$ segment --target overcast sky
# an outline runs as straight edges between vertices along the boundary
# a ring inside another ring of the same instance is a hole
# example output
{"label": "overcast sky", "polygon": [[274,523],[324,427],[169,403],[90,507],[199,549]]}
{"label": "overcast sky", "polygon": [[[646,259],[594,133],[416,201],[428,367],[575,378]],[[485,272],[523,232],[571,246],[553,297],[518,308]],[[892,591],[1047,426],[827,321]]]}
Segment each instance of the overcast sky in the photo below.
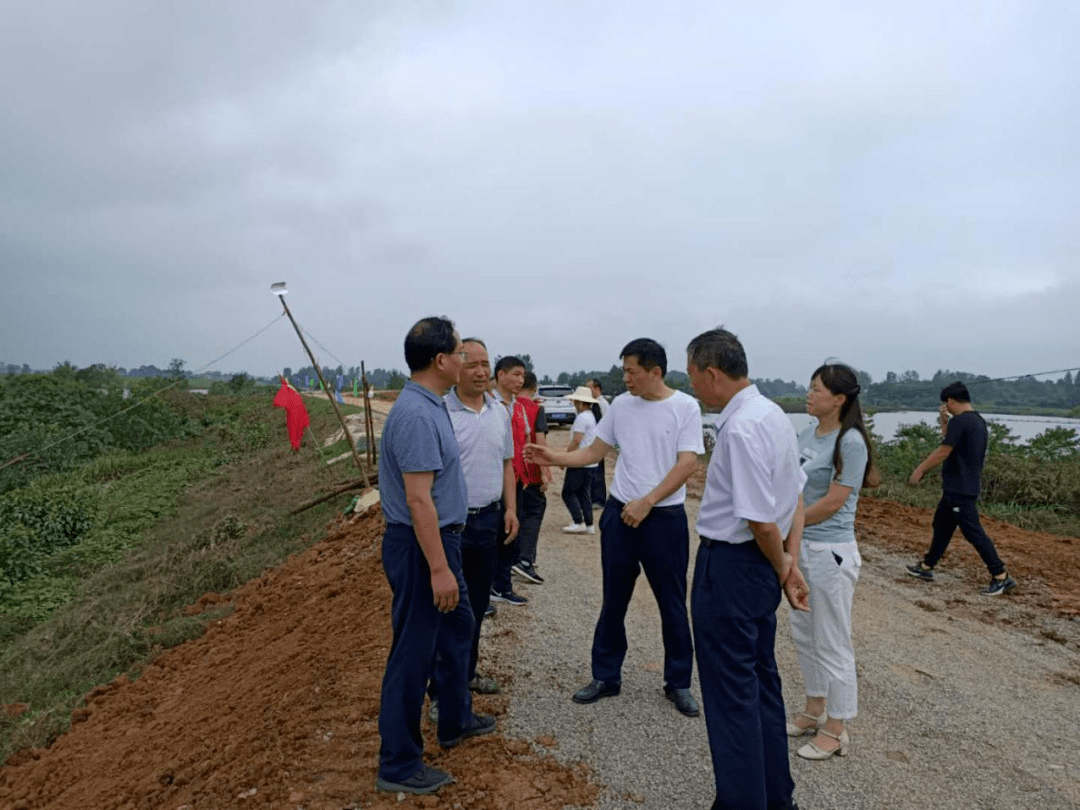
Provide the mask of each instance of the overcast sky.
{"label": "overcast sky", "polygon": [[[485,337],[493,354],[529,352],[541,374],[609,367],[632,337],[653,336],[668,348],[671,368],[685,368],[685,343],[702,330],[724,323],[743,340],[753,376],[803,380],[827,357],[837,357],[882,378],[886,371],[958,369],[999,376],[1080,365],[1080,3],[1062,1],[838,3],[588,2],[179,2],[46,0],[0,6],[0,361],[49,368],[62,360],[132,367],[183,358],[196,370],[258,331],[281,311],[269,284],[287,280],[293,313],[326,349],[316,349],[322,363],[404,368],[403,334],[422,315],[448,314],[464,333]],[[286,320],[212,368],[263,374],[308,363]]]}

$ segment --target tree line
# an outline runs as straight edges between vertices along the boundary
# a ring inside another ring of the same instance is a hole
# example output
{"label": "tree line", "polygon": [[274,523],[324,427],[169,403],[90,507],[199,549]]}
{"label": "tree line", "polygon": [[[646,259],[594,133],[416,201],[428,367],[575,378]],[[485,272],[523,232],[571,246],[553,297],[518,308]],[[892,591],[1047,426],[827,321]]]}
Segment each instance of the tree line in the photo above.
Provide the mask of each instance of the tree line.
{"label": "tree line", "polygon": [[[989,412],[1012,413],[1046,413],[1080,416],[1080,372],[1067,371],[1058,379],[1039,379],[1033,376],[1005,379],[993,379],[985,375],[942,369],[925,380],[916,371],[888,372],[883,380],[875,382],[868,372],[855,370],[861,386],[861,401],[865,407],[878,410],[935,410],[939,404],[939,392],[944,385],[959,380],[968,385],[977,408]],[[53,370],[105,388],[116,386],[118,378],[191,378],[192,372],[184,370],[185,360],[173,358],[166,369],[147,364],[133,369],[96,364],[81,369],[66,361],[57,365]],[[614,365],[605,370],[563,371],[554,376],[545,373],[540,379],[540,385],[558,384],[577,387],[589,379],[598,379],[606,395],[612,397],[625,392],[621,367]],[[790,410],[799,410],[806,391],[805,384],[780,379],[753,378],[762,394],[779,401]],[[375,368],[367,370],[368,381],[376,389],[401,389],[408,375],[399,369]],[[234,394],[239,386],[270,379],[253,377],[244,372],[237,374],[210,371],[198,374],[200,378],[221,382]],[[336,388],[339,380],[347,391],[360,376],[360,366],[339,366],[322,368],[328,384]],[[282,371],[291,384],[299,389],[318,387],[318,378],[313,365],[294,369],[287,367]],[[692,393],[687,374],[671,370],[665,378],[671,387]],[[0,374],[11,376],[37,373],[26,364],[0,363]],[[527,370],[533,370],[533,360],[528,352],[516,355],[522,359]],[[492,359],[493,366],[500,358],[497,354]]]}

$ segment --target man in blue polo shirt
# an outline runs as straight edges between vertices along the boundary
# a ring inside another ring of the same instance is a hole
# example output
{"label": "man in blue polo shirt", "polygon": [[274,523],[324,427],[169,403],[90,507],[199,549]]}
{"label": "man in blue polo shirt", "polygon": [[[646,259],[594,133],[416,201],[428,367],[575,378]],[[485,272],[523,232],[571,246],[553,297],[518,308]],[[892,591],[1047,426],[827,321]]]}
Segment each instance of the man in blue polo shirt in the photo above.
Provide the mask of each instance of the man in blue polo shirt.
{"label": "man in blue polo shirt", "polygon": [[434,662],[435,676],[441,688],[438,740],[447,749],[467,738],[495,730],[494,717],[473,714],[467,672],[474,622],[461,563],[461,536],[467,517],[467,493],[458,444],[442,394],[458,381],[466,353],[451,320],[433,317],[418,321],[405,338],[405,356],[411,375],[384,424],[379,462],[379,480],[382,508],[386,524],[382,549],[383,566],[392,591],[392,643],[382,684],[379,723],[381,746],[376,788],[388,792],[431,793],[453,780],[450,774],[422,763],[421,715],[425,689]]}

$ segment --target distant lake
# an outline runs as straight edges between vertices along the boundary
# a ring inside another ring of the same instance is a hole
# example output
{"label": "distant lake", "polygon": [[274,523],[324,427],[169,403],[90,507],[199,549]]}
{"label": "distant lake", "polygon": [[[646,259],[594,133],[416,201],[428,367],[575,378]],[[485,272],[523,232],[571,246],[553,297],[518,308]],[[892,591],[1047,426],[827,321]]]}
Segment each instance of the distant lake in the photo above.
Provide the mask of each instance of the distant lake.
{"label": "distant lake", "polygon": [[[1017,443],[1026,443],[1050,428],[1059,427],[1075,429],[1080,435],[1080,419],[1073,418],[1007,415],[982,413],[986,420],[1005,424],[1017,438]],[[934,427],[937,423],[937,412],[902,411],[898,412],[879,412],[872,417],[872,431],[887,441],[895,438],[898,430],[902,425],[915,424],[921,422]],[[787,414],[797,432],[815,420],[803,412],[802,414]],[[703,422],[711,425],[715,420],[716,414],[708,413],[703,415]]]}

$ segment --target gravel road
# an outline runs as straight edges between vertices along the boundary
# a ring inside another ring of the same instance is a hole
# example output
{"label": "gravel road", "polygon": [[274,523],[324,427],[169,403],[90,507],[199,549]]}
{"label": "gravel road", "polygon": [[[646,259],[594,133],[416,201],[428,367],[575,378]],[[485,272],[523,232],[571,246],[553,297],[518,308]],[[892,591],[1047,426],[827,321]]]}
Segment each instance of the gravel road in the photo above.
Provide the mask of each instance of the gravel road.
{"label": "gravel road", "polygon": [[[803,810],[849,810],[856,808],[991,810],[1080,808],[1080,621],[1055,618],[1011,604],[1008,596],[990,601],[943,573],[933,585],[916,581],[902,574],[909,555],[862,543],[864,565],[856,593],[854,629],[860,688],[860,716],[849,725],[852,742],[849,757],[809,763],[793,755],[800,742],[790,743],[796,796]],[[601,601],[599,537],[562,534],[569,517],[558,495],[562,474],[556,471],[540,542],[538,566],[547,583],[517,587],[531,602],[520,608],[502,605],[491,626],[493,666],[512,673],[509,710],[500,722],[506,736],[527,739],[564,762],[585,761],[602,787],[599,808],[709,808],[715,795],[704,718],[683,718],[662,695],[662,649],[657,605],[642,575],[626,621],[630,641],[621,695],[586,707],[571,703],[570,694],[590,679],[589,648]],[[802,680],[789,637],[785,604],[779,609],[777,654],[789,712],[802,708]],[[565,445],[569,433],[557,430],[548,437],[554,446]],[[687,512],[696,516],[699,501],[690,498]],[[700,697],[696,670],[693,691]]]}

